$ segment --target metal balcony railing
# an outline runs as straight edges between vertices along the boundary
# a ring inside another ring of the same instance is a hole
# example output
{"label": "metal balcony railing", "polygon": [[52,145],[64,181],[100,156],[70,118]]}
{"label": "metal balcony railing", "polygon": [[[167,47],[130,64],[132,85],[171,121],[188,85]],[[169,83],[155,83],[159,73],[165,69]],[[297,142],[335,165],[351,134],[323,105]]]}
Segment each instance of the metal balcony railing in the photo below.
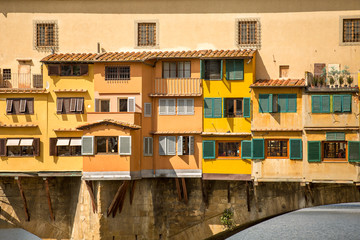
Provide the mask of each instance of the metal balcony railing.
{"label": "metal balcony railing", "polygon": [[161,78],[159,79],[155,79],[155,82],[153,91],[152,95],[167,95],[171,96],[172,95],[179,96],[183,95],[187,96],[187,95],[191,96],[192,95],[197,96],[202,95],[202,80],[197,78],[185,78],[165,79]]}
{"label": "metal balcony railing", "polygon": [[0,88],[24,89],[39,88],[43,88],[43,78],[42,74],[38,74],[20,73],[12,73],[10,74],[0,74]]}

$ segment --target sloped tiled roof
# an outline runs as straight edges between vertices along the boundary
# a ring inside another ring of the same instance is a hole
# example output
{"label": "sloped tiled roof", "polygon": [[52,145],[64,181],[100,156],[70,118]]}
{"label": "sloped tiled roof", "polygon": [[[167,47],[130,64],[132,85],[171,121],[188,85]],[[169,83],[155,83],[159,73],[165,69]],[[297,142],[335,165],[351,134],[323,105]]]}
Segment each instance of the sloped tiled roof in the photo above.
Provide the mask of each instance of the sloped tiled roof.
{"label": "sloped tiled roof", "polygon": [[288,79],[284,80],[282,79],[279,79],[275,80],[257,80],[254,84],[250,85],[251,88],[264,87],[306,87],[306,84],[305,79]]}
{"label": "sloped tiled roof", "polygon": [[117,126],[133,129],[140,129],[141,127],[137,125],[134,124],[121,121],[119,121],[111,119],[104,119],[102,120],[90,123],[85,124],[78,127],[77,128],[77,129],[82,130],[82,129],[92,127],[98,125],[107,124],[111,124]]}
{"label": "sloped tiled roof", "polygon": [[68,53],[52,54],[43,58],[40,62],[129,62],[144,61],[153,59],[170,58],[242,58],[246,57],[251,58],[255,54],[256,50],[252,49],[243,49],[239,50],[204,50],[182,51],[160,51],[126,52],[110,52],[98,54],[87,53]]}

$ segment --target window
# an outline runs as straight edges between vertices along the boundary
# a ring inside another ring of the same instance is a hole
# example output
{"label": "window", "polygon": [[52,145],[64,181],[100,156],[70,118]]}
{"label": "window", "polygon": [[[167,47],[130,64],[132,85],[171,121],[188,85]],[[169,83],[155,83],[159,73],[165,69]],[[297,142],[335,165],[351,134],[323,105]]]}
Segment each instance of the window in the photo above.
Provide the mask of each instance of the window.
{"label": "window", "polygon": [[244,60],[242,59],[237,59],[233,60],[226,60],[226,79],[229,80],[243,80],[244,78]]}
{"label": "window", "polygon": [[143,47],[144,46],[156,46],[157,44],[157,34],[156,23],[137,23],[137,46]]}
{"label": "window", "polygon": [[237,44],[242,47],[259,47],[260,45],[260,24],[259,19],[239,19],[235,22],[237,22],[236,30],[238,35],[237,38]]}
{"label": "window", "polygon": [[346,160],[346,142],[323,142],[323,159],[324,161],[329,160]]}
{"label": "window", "polygon": [[57,22],[55,21],[34,21],[34,48],[37,50],[44,50],[49,51],[53,49],[54,50],[58,50],[58,33]]}
{"label": "window", "polygon": [[159,136],[159,155],[176,155],[176,137],[174,136]]}
{"label": "window", "polygon": [[[337,113],[351,113],[352,111],[352,96],[348,94],[349,95],[314,95],[311,97],[312,101],[312,113],[328,113],[332,112]],[[330,103],[332,102],[332,107],[331,109]]]}
{"label": "window", "polygon": [[273,113],[280,112],[287,113],[291,112],[293,113],[297,111],[297,95],[295,94],[259,94],[259,112],[262,113]]}
{"label": "window", "polygon": [[159,99],[159,115],[175,115],[175,111],[176,105],[175,99]]}
{"label": "window", "polygon": [[242,117],[243,115],[243,99],[241,98],[224,98],[224,117]]}
{"label": "window", "polygon": [[204,114],[205,118],[221,118],[222,116],[222,99],[220,98],[205,98],[204,101]]}
{"label": "window", "polygon": [[269,158],[273,158],[271,157],[278,158],[287,158],[288,156],[288,140],[266,140],[266,156]]}
{"label": "window", "polygon": [[180,155],[194,155],[194,137],[192,136],[178,136],[177,141],[177,154]]}
{"label": "window", "polygon": [[334,95],[332,96],[333,100],[333,112],[336,113],[342,112],[343,113],[351,113],[352,105],[352,96],[350,95]]}
{"label": "window", "polygon": [[84,98],[57,98],[57,114],[80,114],[84,113],[83,108],[84,110]]}
{"label": "window", "polygon": [[177,99],[177,114],[180,115],[193,115],[194,113],[194,99]]}
{"label": "window", "polygon": [[118,111],[121,112],[135,112],[135,97],[129,97],[127,98],[119,98],[118,101]]}
{"label": "window", "polygon": [[48,75],[51,76],[79,76],[88,75],[88,65],[86,64],[49,64],[48,67]]}
{"label": "window", "polygon": [[81,138],[50,138],[50,156],[80,156],[81,154],[81,144],[82,146]]}
{"label": "window", "polygon": [[6,113],[9,114],[17,115],[22,114],[34,114],[34,99],[32,98],[7,98],[6,101]]}
{"label": "window", "polygon": [[165,78],[190,78],[191,76],[191,63],[189,62],[163,62],[163,68],[162,77]]}
{"label": "window", "polygon": [[144,103],[144,116],[147,117],[151,117],[152,113],[152,104],[150,103]]}
{"label": "window", "polygon": [[3,156],[39,156],[40,148],[40,143],[39,138],[19,139],[12,139],[8,138],[10,139],[0,139],[0,155]]}
{"label": "window", "polygon": [[153,138],[151,137],[144,137],[144,156],[152,156],[153,154]]}
{"label": "window", "polygon": [[221,60],[201,60],[201,70],[200,68],[201,74],[201,78],[207,80],[222,80],[223,72],[223,61]]}
{"label": "window", "polygon": [[95,137],[96,145],[96,154],[107,154],[118,153],[118,137],[112,136],[106,136],[102,137]]}
{"label": "window", "polygon": [[105,69],[105,80],[130,80],[130,66],[106,66]]}
{"label": "window", "polygon": [[240,157],[240,141],[238,142],[217,142],[217,156],[223,158],[221,157],[238,158]]}
{"label": "window", "polygon": [[110,112],[110,100],[108,99],[95,99],[95,112]]}
{"label": "window", "polygon": [[2,78],[4,81],[7,80],[11,80],[11,69],[3,69],[3,74]]}
{"label": "window", "polygon": [[289,66],[287,65],[285,66],[279,66],[279,77],[282,78],[288,78],[289,70]]}
{"label": "window", "polygon": [[360,41],[360,18],[356,18],[352,19],[343,19],[343,26],[342,41],[345,43],[359,43]]}

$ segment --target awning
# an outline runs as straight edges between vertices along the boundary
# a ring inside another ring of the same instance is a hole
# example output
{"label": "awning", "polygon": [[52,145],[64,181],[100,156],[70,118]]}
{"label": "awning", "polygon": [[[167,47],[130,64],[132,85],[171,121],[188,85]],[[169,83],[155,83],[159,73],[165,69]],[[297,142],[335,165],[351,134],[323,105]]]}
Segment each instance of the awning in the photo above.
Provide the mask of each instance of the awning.
{"label": "awning", "polygon": [[32,146],[33,144],[33,140],[35,139],[21,139],[20,144],[20,146]]}
{"label": "awning", "polygon": [[68,146],[70,141],[70,139],[68,138],[64,139],[58,139],[57,142],[56,146]]}
{"label": "awning", "polygon": [[71,139],[70,144],[70,146],[81,146],[82,145],[82,141],[81,138],[73,138],[75,139]]}
{"label": "awning", "polygon": [[6,147],[7,146],[19,146],[20,140],[21,139],[7,139]]}

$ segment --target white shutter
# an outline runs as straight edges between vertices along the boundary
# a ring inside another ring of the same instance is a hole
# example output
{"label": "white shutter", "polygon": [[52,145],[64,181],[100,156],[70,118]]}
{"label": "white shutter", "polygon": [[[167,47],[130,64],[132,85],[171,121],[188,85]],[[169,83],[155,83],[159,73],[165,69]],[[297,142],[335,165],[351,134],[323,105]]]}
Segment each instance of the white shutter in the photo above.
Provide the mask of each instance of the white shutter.
{"label": "white shutter", "polygon": [[27,100],[25,99],[21,99],[20,102],[20,110],[19,108],[20,113],[25,113],[26,111]]}
{"label": "white shutter", "polygon": [[184,62],[178,62],[178,78],[184,78],[184,73],[183,75],[184,71]]}
{"label": "white shutter", "polygon": [[194,136],[189,136],[189,155],[194,155]]}
{"label": "white shutter", "polygon": [[168,115],[175,115],[176,113],[176,109],[175,105],[176,105],[175,99],[167,99]]}
{"label": "white shutter", "polygon": [[128,104],[127,108],[128,112],[135,112],[135,97],[128,97],[128,99],[127,104]]}
{"label": "white shutter", "polygon": [[183,155],[183,138],[182,136],[178,136],[177,141],[177,154],[179,155]]}
{"label": "white shutter", "polygon": [[94,136],[83,136],[82,139],[82,155],[94,155]]}
{"label": "white shutter", "polygon": [[151,137],[144,137],[144,147],[143,145],[144,151],[144,156],[152,156],[153,154],[153,138]]}
{"label": "white shutter", "polygon": [[183,99],[177,99],[177,114],[180,115],[184,115],[186,113],[185,108],[185,100]]}
{"label": "white shutter", "polygon": [[194,99],[186,99],[186,114],[191,115],[195,114],[194,113]]}
{"label": "white shutter", "polygon": [[151,103],[144,103],[144,116],[147,117],[151,117],[152,110],[151,105]]}
{"label": "white shutter", "polygon": [[119,155],[131,155],[131,136],[119,136]]}
{"label": "white shutter", "polygon": [[159,155],[166,155],[166,137],[164,136],[159,136]]}
{"label": "white shutter", "polygon": [[170,136],[166,137],[166,139],[167,155],[176,155],[176,137],[174,136]]}
{"label": "white shutter", "polygon": [[167,100],[165,99],[159,99],[159,115],[166,115],[167,113]]}
{"label": "white shutter", "polygon": [[190,62],[184,62],[185,68],[184,78],[190,78],[191,76],[191,69]]}

